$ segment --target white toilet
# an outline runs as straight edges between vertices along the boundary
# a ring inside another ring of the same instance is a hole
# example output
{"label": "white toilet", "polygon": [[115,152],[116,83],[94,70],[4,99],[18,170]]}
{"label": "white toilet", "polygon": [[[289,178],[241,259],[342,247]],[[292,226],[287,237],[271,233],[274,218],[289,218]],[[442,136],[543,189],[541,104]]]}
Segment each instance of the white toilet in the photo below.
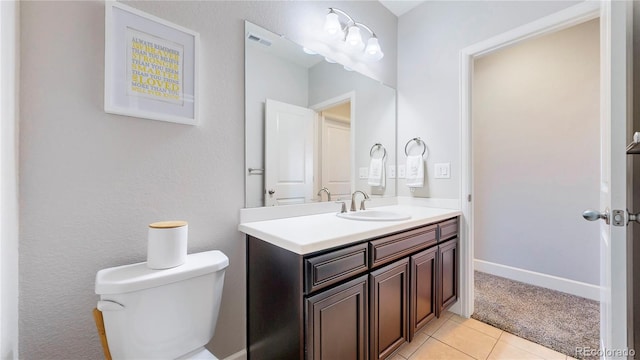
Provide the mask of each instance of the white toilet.
{"label": "white toilet", "polygon": [[145,262],[100,270],[96,276],[95,291],[100,297],[97,307],[103,314],[106,335],[112,359],[217,359],[204,347],[213,337],[221,300],[225,270],[229,263],[227,256],[222,252],[215,250],[188,255],[185,264],[170,269],[158,270],[149,269]]}

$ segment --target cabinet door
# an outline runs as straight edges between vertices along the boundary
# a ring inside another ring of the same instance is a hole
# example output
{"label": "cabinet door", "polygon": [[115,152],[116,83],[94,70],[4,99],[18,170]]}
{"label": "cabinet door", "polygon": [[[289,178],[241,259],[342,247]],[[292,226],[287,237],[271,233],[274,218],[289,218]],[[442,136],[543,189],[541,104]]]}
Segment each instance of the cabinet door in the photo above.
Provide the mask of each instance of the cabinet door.
{"label": "cabinet door", "polygon": [[367,274],[361,277],[306,299],[307,360],[325,360],[346,359],[363,360],[367,359],[368,330],[368,317],[367,298],[368,287]]}
{"label": "cabinet door", "polygon": [[410,304],[409,327],[409,340],[411,341],[417,331],[436,316],[436,291],[437,258],[438,247],[436,246],[414,255],[410,259]]}
{"label": "cabinet door", "polygon": [[438,288],[438,316],[456,302],[458,297],[458,264],[459,260],[458,247],[458,239],[455,238],[439,245],[438,258],[439,275],[438,276],[439,281]]}
{"label": "cabinet door", "polygon": [[408,257],[370,273],[370,306],[371,310],[370,351],[370,359],[383,359],[387,357],[408,340],[408,287],[409,259]]}

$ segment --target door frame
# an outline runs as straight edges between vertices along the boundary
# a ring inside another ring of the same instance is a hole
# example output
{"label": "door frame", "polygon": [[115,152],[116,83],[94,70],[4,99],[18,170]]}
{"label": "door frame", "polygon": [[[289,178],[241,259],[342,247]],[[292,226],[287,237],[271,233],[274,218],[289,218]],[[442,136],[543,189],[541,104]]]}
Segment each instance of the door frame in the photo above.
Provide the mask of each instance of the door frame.
{"label": "door frame", "polygon": [[[316,136],[316,140],[319,140],[317,146],[317,152],[319,156],[317,163],[319,168],[317,171],[318,177],[314,178],[315,191],[319,191],[321,187],[327,187],[335,199],[350,197],[354,190],[353,188],[352,169],[351,163],[349,163],[347,174],[349,182],[349,188],[344,187],[347,193],[341,193],[329,180],[329,164],[334,164],[343,160],[333,158],[327,155],[331,147],[327,142],[329,138],[328,134],[330,129],[336,130],[337,129],[348,132],[348,150],[350,154],[353,150],[351,133],[350,120],[341,116],[327,116],[325,111],[318,113],[318,119],[317,123],[319,136]],[[343,161],[351,161],[351,157]],[[343,158],[342,153],[338,156]]]}
{"label": "door frame", "polygon": [[0,61],[0,168],[3,174],[0,183],[0,236],[1,240],[0,245],[0,353],[3,357],[8,354],[19,359],[19,284],[18,280],[19,240],[19,230],[18,151],[19,92],[20,74],[19,69],[20,47],[20,3],[16,1],[1,1],[0,6],[0,43],[2,43],[2,51]]}
{"label": "door frame", "polygon": [[[610,60],[602,55],[605,48],[610,45],[607,37],[603,35],[603,29],[607,28],[611,22],[611,4],[607,1],[586,1],[581,3],[470,46],[460,50],[460,115],[459,124],[460,128],[461,180],[460,196],[461,200],[462,222],[460,226],[461,238],[460,300],[457,309],[463,316],[470,317],[474,310],[474,225],[473,208],[470,197],[473,193],[472,151],[472,139],[471,135],[472,123],[471,111],[473,66],[474,58],[499,50],[526,40],[552,33],[600,17],[601,27],[601,61],[606,62]],[[619,325],[621,320],[626,325],[626,303],[624,308],[614,311],[613,318]],[[609,73],[602,73],[601,78],[602,84],[610,83],[611,77]],[[601,87],[601,104],[605,94]]]}
{"label": "door frame", "polygon": [[[319,115],[324,110],[350,101],[350,129],[351,127],[350,135],[351,149],[350,160],[352,164],[350,178],[352,179],[351,184],[351,192],[355,191],[357,177],[357,173],[354,164],[356,164],[356,156],[354,148],[355,140],[355,130],[357,126],[356,115],[356,94],[354,90],[349,92],[345,93],[308,107],[313,110]],[[314,141],[317,141],[317,134],[322,129],[318,129],[319,125],[318,118],[316,121],[314,133]],[[317,143],[315,146],[314,156],[320,153],[320,148],[321,144]],[[319,164],[318,158],[314,158],[315,164]],[[315,178],[313,184],[317,184]],[[316,172],[318,169],[314,169]]]}

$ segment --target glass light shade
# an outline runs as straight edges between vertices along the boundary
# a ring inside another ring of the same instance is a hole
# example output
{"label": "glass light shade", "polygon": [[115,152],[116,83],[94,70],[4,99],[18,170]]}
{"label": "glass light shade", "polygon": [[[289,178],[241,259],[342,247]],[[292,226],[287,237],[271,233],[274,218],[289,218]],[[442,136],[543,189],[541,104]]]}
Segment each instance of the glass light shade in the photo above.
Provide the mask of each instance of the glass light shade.
{"label": "glass light shade", "polygon": [[339,37],[343,34],[342,31],[342,27],[339,21],[338,16],[335,12],[329,12],[326,16],[326,18],[324,26],[324,30],[329,36],[334,37]]}
{"label": "glass light shade", "polygon": [[360,33],[360,29],[356,26],[352,26],[348,28],[348,33],[345,40],[347,47],[353,50],[361,50],[364,48],[364,44]]}
{"label": "glass light shade", "polygon": [[377,38],[373,37],[371,37],[368,41],[365,49],[365,53],[364,55],[365,59],[366,59],[370,61],[377,61],[381,59],[384,55],[382,51]]}
{"label": "glass light shade", "polygon": [[317,53],[317,52],[313,50],[306,47],[303,47],[303,52],[310,55],[316,55]]}

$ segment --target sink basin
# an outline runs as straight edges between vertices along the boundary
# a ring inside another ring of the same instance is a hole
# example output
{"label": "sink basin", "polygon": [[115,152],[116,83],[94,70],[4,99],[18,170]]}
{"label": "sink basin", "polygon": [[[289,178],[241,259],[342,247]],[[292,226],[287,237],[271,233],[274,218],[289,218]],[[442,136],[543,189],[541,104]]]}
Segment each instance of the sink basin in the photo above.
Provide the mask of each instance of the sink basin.
{"label": "sink basin", "polygon": [[336,216],[343,218],[352,220],[369,221],[397,221],[410,219],[412,216],[404,213],[382,210],[371,209],[373,210],[365,210],[353,212],[341,213],[337,213]]}

